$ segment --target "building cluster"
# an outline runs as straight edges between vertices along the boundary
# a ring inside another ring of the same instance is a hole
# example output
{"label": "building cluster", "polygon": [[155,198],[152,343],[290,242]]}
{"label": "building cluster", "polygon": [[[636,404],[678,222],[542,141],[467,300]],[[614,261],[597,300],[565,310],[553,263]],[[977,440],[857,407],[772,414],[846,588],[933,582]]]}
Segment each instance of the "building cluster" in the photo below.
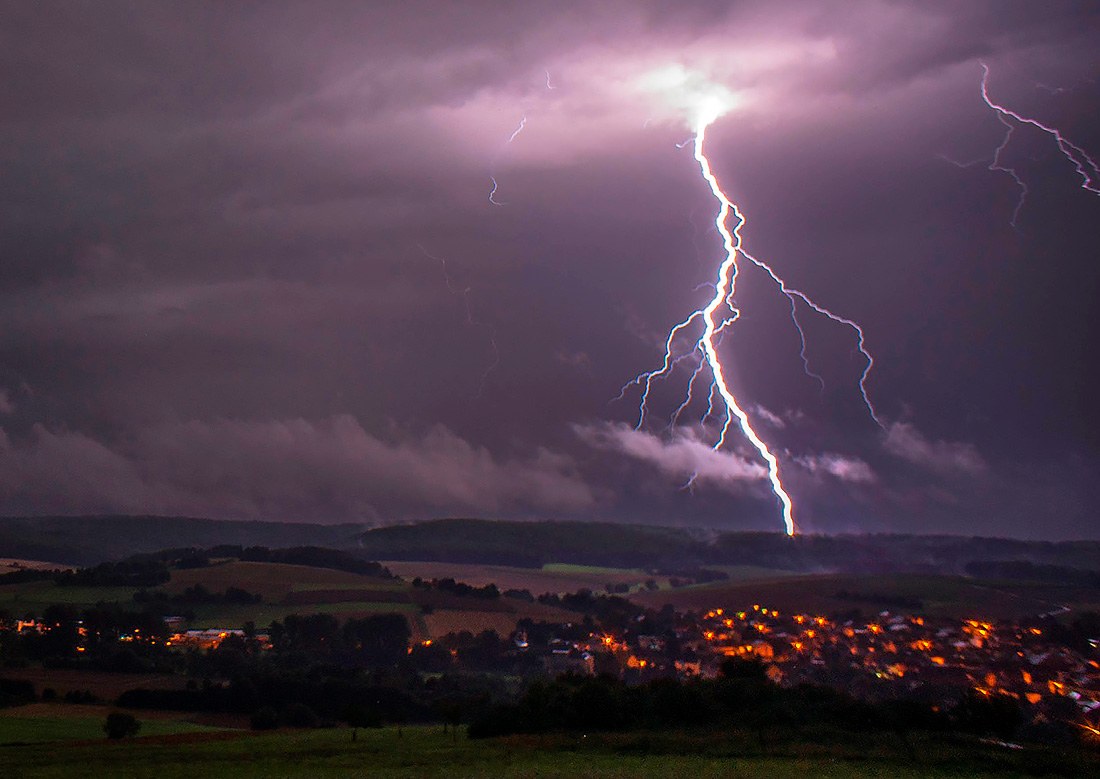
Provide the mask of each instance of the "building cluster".
{"label": "building cluster", "polygon": [[883,612],[871,620],[835,620],[812,614],[787,614],[757,605],[743,611],[712,610],[699,615],[679,616],[674,628],[659,636],[626,631],[621,635],[594,633],[585,641],[566,642],[558,639],[551,643],[551,651],[564,659],[547,664],[582,672],[612,671],[634,682],[662,676],[715,676],[726,658],[757,659],[765,664],[769,678],[786,686],[807,682],[842,688],[859,698],[874,700],[904,696],[924,700],[935,705],[958,699],[962,691],[1011,696],[1037,715],[1055,708],[1064,711],[1070,701],[1086,720],[1100,721],[1100,640],[1081,653],[1047,639],[1041,627],[979,620],[956,620]]}

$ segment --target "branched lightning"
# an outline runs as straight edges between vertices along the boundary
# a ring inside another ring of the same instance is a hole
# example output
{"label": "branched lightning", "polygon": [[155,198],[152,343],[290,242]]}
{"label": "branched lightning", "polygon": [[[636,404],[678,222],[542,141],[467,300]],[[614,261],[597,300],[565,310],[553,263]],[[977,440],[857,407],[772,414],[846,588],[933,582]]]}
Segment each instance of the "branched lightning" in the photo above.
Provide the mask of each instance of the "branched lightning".
{"label": "branched lightning", "polygon": [[[792,319],[801,339],[801,355],[806,372],[824,386],[823,379],[809,368],[806,337],[798,317],[799,302],[818,314],[852,329],[857,337],[857,349],[867,361],[857,386],[873,421],[881,428],[885,427],[869,398],[866,383],[875,362],[866,347],[864,330],[855,321],[835,314],[785,282],[768,264],[749,254],[743,249],[741,231],[746,219],[738,207],[724,194],[705,153],[705,132],[718,116],[709,114],[698,121],[694,138],[678,146],[692,145],[695,160],[719,207],[714,223],[721,237],[725,255],[713,287],[713,296],[706,306],[693,312],[669,331],[665,341],[664,359],[657,369],[641,374],[622,388],[620,399],[632,385],[641,387],[637,429],[644,425],[651,390],[655,381],[668,376],[680,362],[694,357],[696,363],[687,384],[686,396],[669,418],[669,427],[674,426],[693,401],[697,383],[704,371],[709,371],[711,379],[704,422],[715,413],[716,396],[725,408],[725,419],[720,433],[713,447],[717,452],[725,443],[731,426],[736,418],[741,431],[766,463],[769,485],[781,505],[785,530],[789,536],[797,532],[793,514],[793,503],[781,480],[778,459],[754,430],[748,416],[727,385],[718,349],[722,332],[737,321],[740,312],[734,305],[739,255],[765,272],[790,302]],[[687,351],[677,345],[697,321],[702,323],[702,333]],[[690,490],[697,478],[693,475],[683,487]],[[732,213],[735,225],[732,230],[727,226]],[[719,316],[720,309],[728,311],[725,316]]]}
{"label": "branched lightning", "polygon": [[1081,188],[1100,196],[1100,188],[1094,183],[1094,179],[1100,178],[1100,168],[1095,160],[1082,149],[1064,137],[1060,130],[1018,113],[992,100],[988,93],[989,68],[985,62],[980,62],[983,72],[981,83],[981,95],[987,106],[995,112],[998,119],[1006,130],[1001,142],[996,149],[988,169],[1008,174],[1014,181],[1020,193],[1010,223],[1015,229],[1018,216],[1029,194],[1029,188],[1014,168],[1003,163],[1001,157],[1008,145],[1017,126],[1009,120],[1034,127],[1054,138],[1061,153],[1074,167],[1081,180]]}

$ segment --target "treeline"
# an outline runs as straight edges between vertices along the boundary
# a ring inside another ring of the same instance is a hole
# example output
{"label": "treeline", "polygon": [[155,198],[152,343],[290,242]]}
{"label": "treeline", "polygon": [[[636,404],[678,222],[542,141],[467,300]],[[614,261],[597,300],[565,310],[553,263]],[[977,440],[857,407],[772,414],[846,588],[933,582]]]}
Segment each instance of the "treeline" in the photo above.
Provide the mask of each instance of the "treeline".
{"label": "treeline", "polygon": [[560,594],[546,593],[538,596],[537,601],[543,604],[557,607],[591,616],[604,626],[621,626],[631,618],[644,613],[644,609],[627,599],[617,595],[596,594],[585,588],[574,593]]}
{"label": "treeline", "polygon": [[728,727],[757,730],[762,741],[771,731],[817,725],[856,731],[894,731],[905,739],[911,731],[950,730],[1006,739],[1015,735],[1023,720],[1019,704],[1010,696],[969,694],[946,712],[916,700],[902,699],[874,702],[860,701],[837,689],[807,684],[783,689],[769,680],[763,663],[729,658],[717,678],[681,680],[663,677],[634,687],[610,676],[563,675],[554,681],[534,681],[517,703],[492,706],[470,724],[468,734],[472,738],[568,731],[586,732]]}
{"label": "treeline", "polygon": [[241,588],[229,586],[222,592],[211,591],[200,583],[198,583],[185,589],[182,593],[170,595],[162,590],[151,591],[143,589],[133,595],[134,602],[155,609],[158,613],[167,614],[167,610],[179,606],[188,607],[200,605],[245,605],[263,603],[263,596],[258,593],[253,593]]}
{"label": "treeline", "polygon": [[1041,564],[1023,560],[991,561],[971,561],[965,567],[966,574],[977,578],[1035,582],[1050,584],[1085,587],[1095,589],[1100,588],[1100,571],[1080,569],[1061,565]]}
{"label": "treeline", "polygon": [[411,583],[414,588],[426,590],[436,590],[458,596],[478,598],[486,600],[495,600],[500,598],[501,594],[496,585],[492,583],[479,587],[475,587],[448,577],[437,579],[425,580],[417,576]]}
{"label": "treeline", "polygon": [[297,565],[343,571],[367,576],[391,579],[395,578],[391,572],[379,563],[363,559],[343,550],[313,546],[305,546],[277,549],[260,546],[218,545],[207,548],[183,548],[169,549],[129,559],[138,560],[155,560],[172,567],[184,569],[201,568],[233,560]]}

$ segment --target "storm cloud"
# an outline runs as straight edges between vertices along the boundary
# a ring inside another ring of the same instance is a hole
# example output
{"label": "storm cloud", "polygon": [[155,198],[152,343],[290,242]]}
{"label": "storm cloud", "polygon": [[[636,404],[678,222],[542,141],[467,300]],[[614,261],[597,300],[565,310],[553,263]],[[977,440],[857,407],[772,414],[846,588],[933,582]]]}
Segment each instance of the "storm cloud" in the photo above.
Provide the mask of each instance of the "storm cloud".
{"label": "storm cloud", "polygon": [[[1092,4],[900,2],[697,3],[363,3],[73,2],[62,6],[0,2],[0,386],[0,513],[171,512],[277,519],[396,519],[462,513],[525,517],[556,516],[779,529],[778,507],[762,480],[763,462],[732,430],[725,450],[712,451],[723,418],[707,403],[705,370],[674,431],[663,427],[683,401],[694,364],[684,359],[654,384],[640,429],[638,374],[661,366],[667,330],[709,300],[721,251],[713,199],[685,143],[700,96],[720,98],[727,112],[707,130],[707,156],[741,213],[744,247],[821,304],[861,324],[876,362],[865,383],[885,431],[868,414],[857,387],[865,365],[850,327],[795,307],[758,268],[743,267],[720,348],[729,383],[775,453],[806,530],[917,530],[1092,537],[1096,527],[1084,499],[1035,522],[1046,495],[1087,493],[1100,458],[1100,414],[1092,397],[1091,362],[1100,333],[1095,235],[1100,203],[1041,131],[1019,126],[994,166],[1006,129],[980,97],[983,61],[992,97],[1054,124],[1095,158],[1100,150],[1096,57],[1100,18]],[[972,488],[974,480],[1005,485],[997,494]],[[1007,166],[1029,187],[1013,226],[1021,190]],[[1006,476],[1043,471],[1043,484]],[[679,490],[694,473],[697,491]]]}

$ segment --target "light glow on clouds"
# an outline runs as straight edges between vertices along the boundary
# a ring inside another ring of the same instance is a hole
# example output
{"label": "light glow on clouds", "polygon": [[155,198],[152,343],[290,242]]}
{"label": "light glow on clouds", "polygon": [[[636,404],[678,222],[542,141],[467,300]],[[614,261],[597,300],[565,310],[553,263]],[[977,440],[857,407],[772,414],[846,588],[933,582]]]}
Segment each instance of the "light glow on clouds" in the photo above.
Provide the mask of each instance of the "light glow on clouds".
{"label": "light glow on clouds", "polygon": [[827,474],[843,482],[858,483],[872,483],[876,481],[876,477],[870,466],[861,459],[833,453],[826,453],[819,455],[811,455],[795,458],[794,462],[812,474]]}
{"label": "light glow on clouds", "polygon": [[980,476],[986,474],[990,468],[972,444],[962,442],[938,441],[930,441],[911,424],[900,422],[890,425],[883,445],[887,451],[909,462],[940,474],[963,474],[971,476]]}
{"label": "light glow on clouds", "polygon": [[726,451],[717,451],[689,428],[676,429],[668,440],[642,430],[637,430],[623,422],[573,426],[580,439],[595,448],[619,453],[636,460],[648,463],[668,477],[685,483],[694,477],[694,484],[708,483],[729,490],[740,492],[744,483],[763,481],[767,476],[767,470],[761,465],[749,461],[737,454]]}
{"label": "light glow on clouds", "polygon": [[0,427],[0,493],[8,507],[23,502],[35,513],[145,512],[199,514],[216,518],[253,518],[269,520],[354,520],[375,516],[396,519],[401,514],[380,514],[379,505],[431,506],[439,510],[569,512],[592,507],[595,495],[577,474],[571,458],[540,448],[520,459],[501,460],[439,425],[418,436],[396,431],[386,439],[369,434],[352,416],[340,415],[319,421],[300,419],[259,421],[221,420],[167,424],[143,430],[131,439],[108,446],[77,432],[51,430],[36,424],[28,437],[13,442]]}
{"label": "light glow on clouds", "polygon": [[[591,47],[573,51],[569,57],[521,74],[495,88],[479,87],[460,103],[452,100],[435,104],[425,112],[426,121],[448,137],[448,142],[462,144],[472,159],[491,157],[522,115],[530,120],[522,142],[513,146],[502,166],[559,164],[583,154],[606,153],[608,145],[647,124],[671,125],[681,129],[694,129],[732,111],[772,112],[787,105],[786,94],[796,86],[808,68],[828,68],[836,59],[836,45],[830,40],[739,41],[716,37],[692,40],[690,56],[682,46],[657,45],[631,49]],[[545,87],[545,69],[554,74],[554,90]]]}

